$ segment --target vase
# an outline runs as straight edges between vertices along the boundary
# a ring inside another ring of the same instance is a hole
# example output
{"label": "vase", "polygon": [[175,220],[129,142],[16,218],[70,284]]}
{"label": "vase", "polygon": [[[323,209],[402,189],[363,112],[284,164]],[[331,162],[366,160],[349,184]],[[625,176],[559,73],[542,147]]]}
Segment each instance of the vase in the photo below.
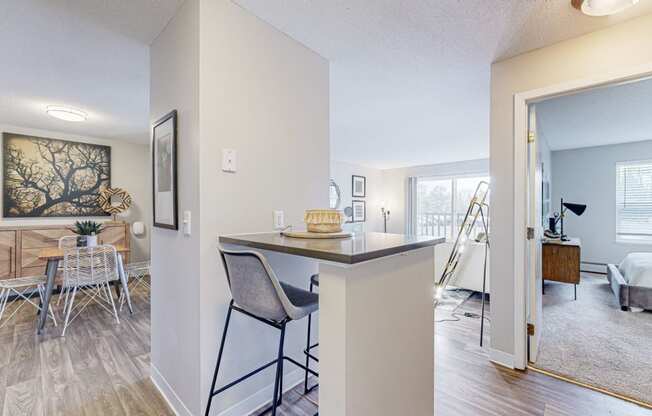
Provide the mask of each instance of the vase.
{"label": "vase", "polygon": [[97,235],[89,235],[87,236],[86,237],[86,246],[89,247],[93,247],[97,246]]}

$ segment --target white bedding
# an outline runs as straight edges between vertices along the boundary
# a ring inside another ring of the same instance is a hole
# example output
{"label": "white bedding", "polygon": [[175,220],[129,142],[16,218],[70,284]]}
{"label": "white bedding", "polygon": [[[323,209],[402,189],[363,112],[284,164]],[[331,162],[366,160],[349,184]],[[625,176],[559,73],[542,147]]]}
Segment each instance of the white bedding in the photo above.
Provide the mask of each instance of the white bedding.
{"label": "white bedding", "polygon": [[647,287],[652,288],[652,253],[629,253],[619,265],[618,268],[628,285],[633,286]]}

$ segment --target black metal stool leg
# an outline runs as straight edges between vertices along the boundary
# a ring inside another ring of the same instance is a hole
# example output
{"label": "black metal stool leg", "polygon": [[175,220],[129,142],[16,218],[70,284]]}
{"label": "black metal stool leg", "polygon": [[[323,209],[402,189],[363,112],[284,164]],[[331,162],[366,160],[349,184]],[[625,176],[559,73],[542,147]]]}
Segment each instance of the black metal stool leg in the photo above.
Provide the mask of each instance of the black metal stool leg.
{"label": "black metal stool leg", "polygon": [[213,378],[206,409],[205,416],[209,416],[214,392],[222,357],[228,328],[232,311],[233,301],[231,301],[228,310],[224,329],[221,341],[216,365]]}
{"label": "black metal stool leg", "polygon": [[[309,368],[310,364],[310,358],[309,354],[310,350],[311,334],[311,318],[312,314],[309,314],[308,317],[307,338],[306,347],[306,351],[307,351],[305,363],[306,368]],[[307,370],[305,371],[304,388],[304,394],[309,394],[308,385],[308,380],[309,374]],[[314,285],[311,280],[310,287],[310,292],[313,292],[314,288]]]}
{"label": "black metal stool leg", "polygon": [[[283,396],[283,387],[284,367],[284,361],[282,358],[279,363],[280,367],[279,378],[279,385],[278,402],[277,406],[279,406],[282,404]],[[284,350],[281,356],[281,358],[284,354]]]}
{"label": "black metal stool leg", "polygon": [[283,323],[281,329],[281,333],[279,346],[276,377],[275,381],[274,392],[272,400],[272,416],[276,416],[276,412],[278,404],[279,404],[277,399],[279,394],[282,394],[282,391],[279,392],[279,385],[282,379],[283,363],[284,341],[286,325],[287,324]]}

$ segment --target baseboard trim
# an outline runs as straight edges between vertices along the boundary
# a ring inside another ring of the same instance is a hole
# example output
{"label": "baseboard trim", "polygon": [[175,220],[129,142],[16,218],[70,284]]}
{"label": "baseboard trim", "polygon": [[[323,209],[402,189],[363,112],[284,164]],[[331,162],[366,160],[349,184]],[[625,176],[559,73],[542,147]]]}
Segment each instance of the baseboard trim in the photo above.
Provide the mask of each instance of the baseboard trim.
{"label": "baseboard trim", "polygon": [[160,372],[153,364],[150,364],[150,379],[176,416],[194,416],[190,410],[185,405]]}
{"label": "baseboard trim", "polygon": [[494,363],[510,369],[515,369],[514,362],[514,355],[510,354],[497,350],[493,349],[489,349],[490,361]]}
{"label": "baseboard trim", "polygon": [[[218,414],[217,416],[237,416],[248,415],[257,410],[262,408],[270,403],[273,393],[273,384],[270,384],[252,395],[237,403]],[[284,375],[284,393],[289,391],[304,381],[305,371],[298,369]]]}

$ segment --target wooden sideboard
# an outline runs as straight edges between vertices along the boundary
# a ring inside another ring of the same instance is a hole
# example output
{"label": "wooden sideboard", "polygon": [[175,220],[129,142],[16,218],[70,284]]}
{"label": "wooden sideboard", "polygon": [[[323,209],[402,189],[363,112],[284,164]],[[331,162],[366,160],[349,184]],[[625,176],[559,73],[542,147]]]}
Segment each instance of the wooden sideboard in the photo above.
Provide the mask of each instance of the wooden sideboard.
{"label": "wooden sideboard", "polygon": [[[58,246],[58,241],[61,237],[75,234],[70,230],[74,227],[71,223],[64,225],[41,225],[19,226],[0,226],[0,279],[10,279],[20,277],[36,275],[45,273],[46,262],[37,258],[43,248]],[[105,244],[122,245],[129,248],[130,241],[129,224],[124,222],[105,222],[103,231],[98,235],[98,244]],[[126,257],[124,262],[128,262],[128,254]]]}

